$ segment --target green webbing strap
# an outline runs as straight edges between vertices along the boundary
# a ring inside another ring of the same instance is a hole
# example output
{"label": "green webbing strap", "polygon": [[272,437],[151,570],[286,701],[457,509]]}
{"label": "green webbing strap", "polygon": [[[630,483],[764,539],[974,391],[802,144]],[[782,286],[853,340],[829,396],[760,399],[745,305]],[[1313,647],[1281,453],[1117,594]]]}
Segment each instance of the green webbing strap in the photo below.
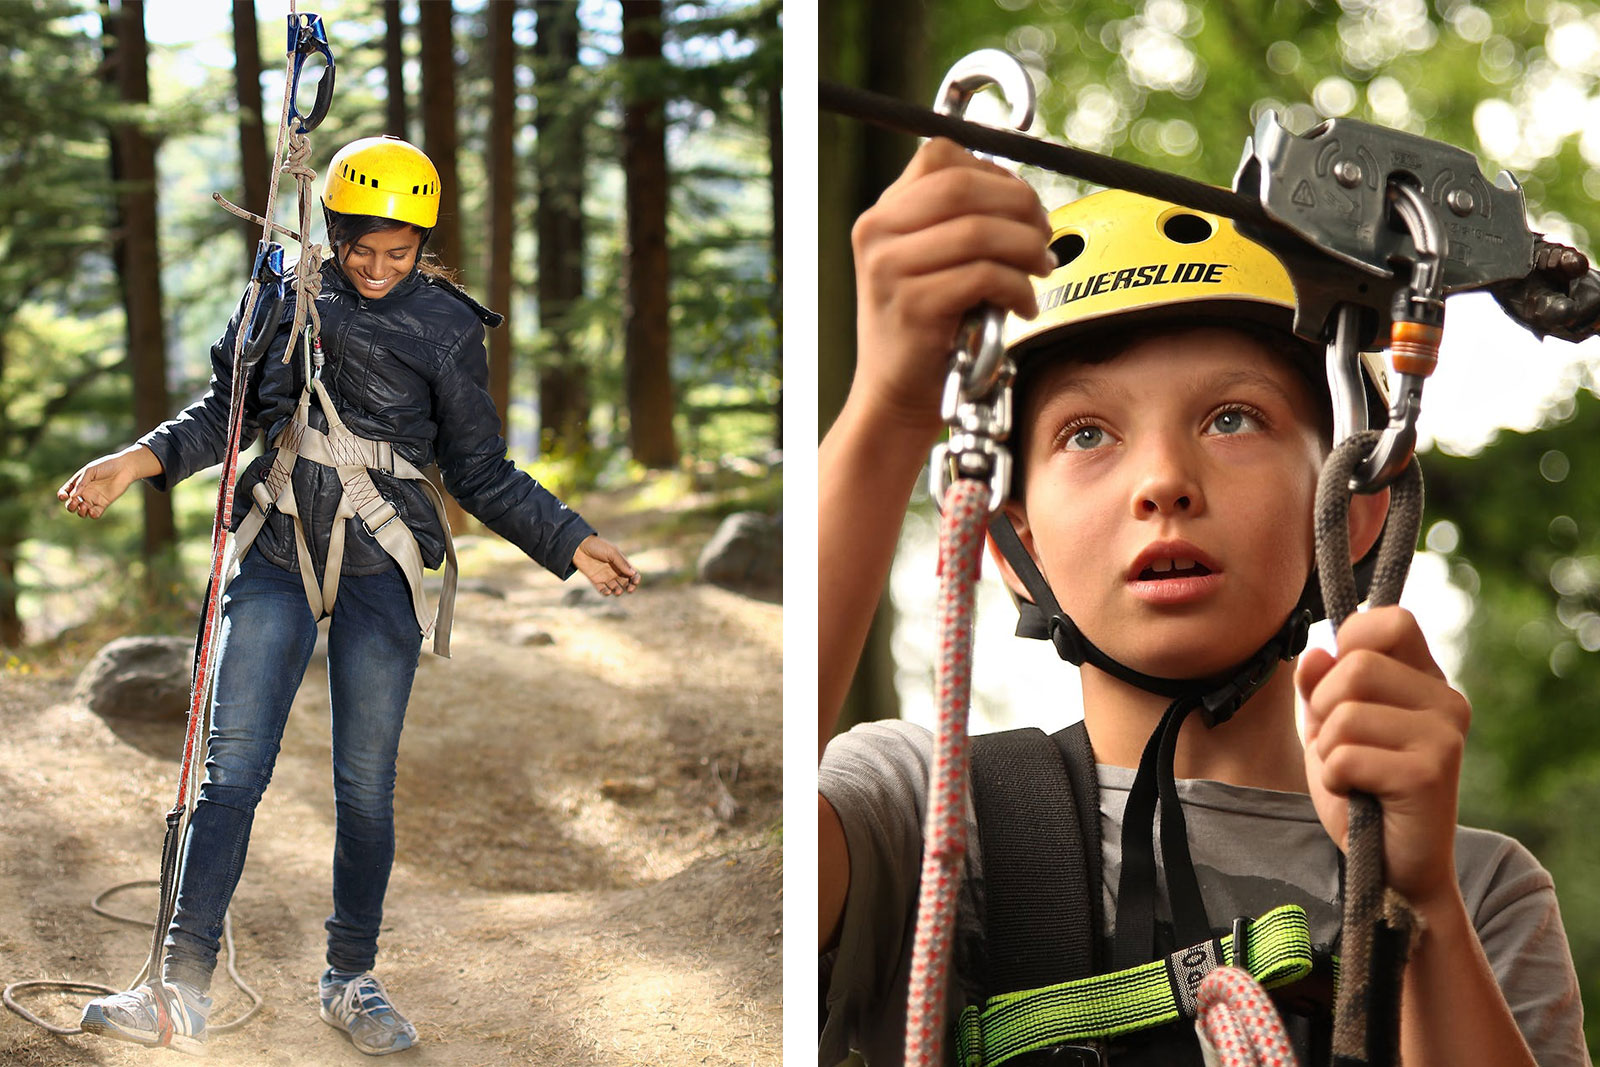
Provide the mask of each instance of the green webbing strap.
{"label": "green webbing strap", "polygon": [[[1171,1022],[1186,1014],[1182,1003],[1193,995],[1175,988],[1175,975],[1183,973],[1182,958],[1194,952],[1211,950],[1216,943],[1209,943],[1125,970],[1026,991],[996,995],[981,1008],[970,1004],[957,1020],[955,1048],[959,1067],[996,1067],[1019,1055],[1054,1046],[1114,1037]],[[1247,969],[1269,990],[1297,981],[1311,972],[1313,963],[1307,916],[1301,907],[1286,904],[1250,923]],[[1222,965],[1234,965],[1231,934],[1220,939]]]}

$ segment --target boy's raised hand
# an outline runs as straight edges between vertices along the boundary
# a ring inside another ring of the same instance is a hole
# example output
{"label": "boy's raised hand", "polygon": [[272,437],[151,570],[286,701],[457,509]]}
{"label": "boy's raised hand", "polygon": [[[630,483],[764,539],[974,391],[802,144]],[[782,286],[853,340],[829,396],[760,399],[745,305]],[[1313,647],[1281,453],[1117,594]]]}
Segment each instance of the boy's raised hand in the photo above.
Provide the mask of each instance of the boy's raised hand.
{"label": "boy's raised hand", "polygon": [[1460,766],[1471,713],[1466,697],[1451,687],[1435,662],[1413,614],[1392,605],[1351,615],[1338,632],[1338,658],[1316,648],[1305,652],[1296,671],[1296,684],[1306,705],[1306,770],[1311,795],[1323,827],[1342,848],[1346,846],[1349,792],[1359,790],[1376,796],[1382,803],[1386,880],[1423,915],[1458,898],[1454,851]]}
{"label": "boy's raised hand", "polygon": [[952,340],[965,312],[981,301],[1031,318],[1038,311],[1029,275],[1045,275],[1054,267],[1047,216],[1036,194],[1024,181],[990,162],[980,160],[949,140],[933,139],[921,147],[901,175],[857,221],[851,233],[857,269],[858,363],[851,400],[868,406],[874,416],[893,419],[901,426],[926,431],[930,444],[940,427],[939,408]]}

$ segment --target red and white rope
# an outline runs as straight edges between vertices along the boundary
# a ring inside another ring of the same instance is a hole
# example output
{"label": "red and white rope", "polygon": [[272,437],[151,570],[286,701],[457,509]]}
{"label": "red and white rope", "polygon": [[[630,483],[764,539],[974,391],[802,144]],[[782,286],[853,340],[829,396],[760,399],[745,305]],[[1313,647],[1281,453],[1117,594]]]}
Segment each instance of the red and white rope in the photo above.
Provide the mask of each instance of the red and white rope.
{"label": "red and white rope", "polygon": [[905,1063],[908,1067],[938,1067],[942,1066],[948,979],[955,914],[965,850],[965,789],[967,778],[967,711],[969,705],[973,609],[984,544],[990,492],[987,482],[959,477],[944,494],[940,541],[940,598],[936,681],[937,721],[924,834],[924,853],[908,1000]]}
{"label": "red and white rope", "polygon": [[1195,1027],[1210,1045],[1216,1067],[1295,1067],[1296,1060],[1280,1018],[1266,991],[1248,972],[1238,967],[1225,966],[1209,971],[1197,989],[1198,1016]]}

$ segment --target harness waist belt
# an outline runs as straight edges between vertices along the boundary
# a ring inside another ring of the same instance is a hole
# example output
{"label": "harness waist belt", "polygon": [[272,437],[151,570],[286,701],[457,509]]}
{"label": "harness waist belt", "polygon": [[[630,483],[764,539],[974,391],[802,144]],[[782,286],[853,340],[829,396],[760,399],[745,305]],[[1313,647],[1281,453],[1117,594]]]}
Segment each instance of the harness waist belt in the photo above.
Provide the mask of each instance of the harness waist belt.
{"label": "harness waist belt", "polygon": [[[956,1063],[964,1067],[996,1067],[1020,1055],[1055,1046],[1116,1037],[1195,1015],[1192,985],[1212,965],[1235,965],[1232,934],[1132,968],[1041,988],[995,995],[982,1006],[968,1005],[956,1021]],[[1312,973],[1313,960],[1308,923],[1303,908],[1285,904],[1250,923],[1245,967],[1268,989],[1286,986]]]}

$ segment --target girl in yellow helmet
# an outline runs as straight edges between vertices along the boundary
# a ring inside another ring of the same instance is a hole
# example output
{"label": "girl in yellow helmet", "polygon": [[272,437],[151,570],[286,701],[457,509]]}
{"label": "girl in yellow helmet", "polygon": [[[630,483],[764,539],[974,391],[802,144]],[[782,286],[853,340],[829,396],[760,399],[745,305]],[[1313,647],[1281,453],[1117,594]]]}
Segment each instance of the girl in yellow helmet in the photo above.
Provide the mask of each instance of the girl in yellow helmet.
{"label": "girl in yellow helmet", "polygon": [[[510,461],[486,383],[485,327],[502,321],[419,260],[438,215],[439,178],[428,156],[402,139],[374,136],[344,146],[328,166],[322,197],[333,255],[322,265],[317,303],[325,362],[310,373],[297,352],[283,359],[291,316],[279,323],[276,348],[252,367],[247,381],[245,446],[262,431],[273,446],[240,474],[232,522],[240,563],[224,597],[206,773],[189,829],[162,975],[141,988],[90,1002],[83,1021],[87,1030],[144,1044],[194,1051],[202,1044],[223,918],[243,866],[254,811],[271,776],[283,726],[313,649],[318,618],[329,614],[328,655],[336,813],[336,842],[326,970],[318,981],[322,1017],[369,1055],[401,1051],[417,1036],[372,972],[394,848],[393,788],[399,739],[422,638],[431,630],[436,653],[447,654],[455,559],[439,493],[420,472],[437,462],[447,489],[467,510],[563,579],[577,569],[605,596],[632,592],[639,577],[622,552]],[[162,489],[220,460],[225,444],[237,315],[212,350],[214,377],[205,396],[128,448],[85,465],[58,492],[69,511],[96,519],[139,477]],[[422,588],[422,571],[447,562],[445,589],[435,613]]]}
{"label": "girl in yellow helmet", "polygon": [[[1293,286],[1272,256],[1226,221],[1121,192],[1095,193],[1047,216],[1032,189],[947,141],[928,142],[854,228],[859,363],[844,408],[819,449],[819,941],[822,982],[821,1064],[861,1050],[873,1067],[902,1062],[912,931],[933,752],[928,730],[902,722],[869,723],[833,738],[833,727],[888,573],[905,507],[941,428],[941,388],[963,313],[982,301],[1013,313],[1007,343],[1019,366],[1013,448],[1018,457],[1004,516],[1015,526],[1001,572],[1025,609],[1020,635],[1046,637],[1081,667],[1085,722],[1027,747],[1024,755],[986,760],[980,774],[977,737],[966,805],[966,868],[948,993],[965,1063],[1199,1064],[1193,1021],[1175,1008],[1120,1024],[1152,988],[1159,1001],[1184,976],[1189,945],[1205,949],[1239,916],[1257,917],[1285,902],[1304,907],[1314,945],[1337,938],[1347,795],[1355,789],[1382,799],[1388,883],[1421,914],[1423,931],[1405,972],[1399,1037],[1405,1064],[1586,1065],[1581,999],[1549,874],[1516,841],[1455,824],[1467,700],[1443,676],[1415,619],[1397,606],[1352,615],[1339,632],[1337,656],[1313,649],[1292,672],[1270,669],[1295,656],[1314,601],[1312,497],[1328,444],[1329,398],[1314,351],[1288,331]],[[1138,769],[1171,698],[1223,683],[1249,695],[1212,730],[1192,716],[1178,734],[1155,856]],[[1055,827],[1049,809],[1092,796],[1081,837],[1078,824],[1049,841],[1089,840],[1077,868],[1079,885],[1039,884],[1061,869],[1060,852],[1043,844]],[[1085,1040],[1052,1039],[1078,1002],[1062,983],[1163,960],[1086,1005]],[[1359,496],[1352,502],[1350,542],[1363,552],[1384,522],[1384,496]],[[1037,968],[1032,947],[1087,912],[1088,938]],[[1329,1050],[1314,1034],[1321,1009],[1291,1028],[1302,1064]],[[1296,695],[1306,706],[1306,743],[1296,733]],[[984,747],[1024,754],[1014,737]],[[1077,974],[1040,976],[1065,961]]]}

